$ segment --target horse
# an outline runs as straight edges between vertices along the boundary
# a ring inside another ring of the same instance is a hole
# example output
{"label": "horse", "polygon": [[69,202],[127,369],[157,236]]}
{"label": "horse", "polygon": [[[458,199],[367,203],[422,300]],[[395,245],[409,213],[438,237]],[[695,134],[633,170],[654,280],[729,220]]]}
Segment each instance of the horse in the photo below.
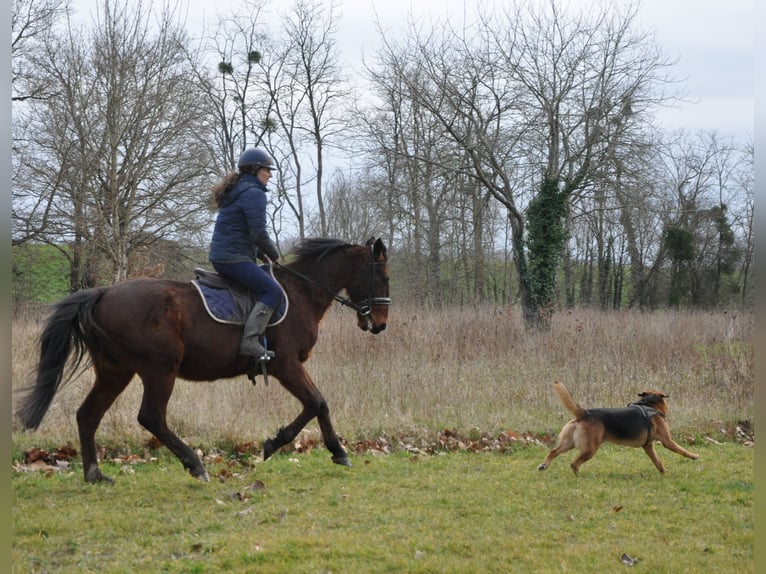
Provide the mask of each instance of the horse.
{"label": "horse", "polygon": [[[40,353],[34,383],[28,387],[16,413],[25,430],[38,429],[59,387],[68,381],[80,366],[92,366],[96,376],[92,387],[76,413],[85,482],[115,482],[100,472],[94,436],[103,416],[137,373],[144,387],[137,421],[178,457],[191,476],[207,482],[210,477],[196,453],[167,426],[166,409],[177,379],[208,381],[230,378],[249,372],[251,359],[238,354],[243,326],[218,322],[209,315],[193,283],[159,278],[134,278],[108,286],[89,288],[74,292],[54,305],[40,335]],[[273,276],[282,286],[289,303],[284,319],[266,329],[267,343],[276,356],[268,361],[268,372],[303,405],[296,419],[263,442],[264,461],[293,439],[316,416],[324,442],[335,464],[351,466],[347,453],[333,427],[327,403],[304,367],[318,338],[318,323],[335,300],[355,310],[358,327],[375,335],[386,329],[390,297],[386,247],[381,239],[370,238],[363,246],[332,239],[306,239],[293,249],[295,258],[287,264],[273,264]],[[65,366],[71,363],[71,371],[65,376]]]}

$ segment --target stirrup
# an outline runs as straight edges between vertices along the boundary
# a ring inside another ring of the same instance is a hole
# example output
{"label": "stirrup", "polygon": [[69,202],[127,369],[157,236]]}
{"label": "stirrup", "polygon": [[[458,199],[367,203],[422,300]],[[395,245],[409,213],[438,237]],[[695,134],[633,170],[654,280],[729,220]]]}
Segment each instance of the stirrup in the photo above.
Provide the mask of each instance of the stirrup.
{"label": "stirrup", "polygon": [[274,354],[272,351],[267,351],[262,357],[258,358],[251,355],[249,356],[246,368],[246,375],[253,385],[256,385],[256,378],[259,374],[263,376],[266,387],[269,383],[267,364],[270,359]]}

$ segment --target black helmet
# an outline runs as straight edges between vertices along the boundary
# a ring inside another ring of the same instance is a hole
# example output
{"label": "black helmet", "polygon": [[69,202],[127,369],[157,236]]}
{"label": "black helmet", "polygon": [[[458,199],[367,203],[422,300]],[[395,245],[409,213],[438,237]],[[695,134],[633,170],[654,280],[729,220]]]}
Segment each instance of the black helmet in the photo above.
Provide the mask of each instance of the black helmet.
{"label": "black helmet", "polygon": [[237,166],[240,171],[244,168],[253,168],[257,170],[259,168],[266,168],[270,170],[275,169],[272,157],[264,150],[256,147],[247,149],[240,155]]}

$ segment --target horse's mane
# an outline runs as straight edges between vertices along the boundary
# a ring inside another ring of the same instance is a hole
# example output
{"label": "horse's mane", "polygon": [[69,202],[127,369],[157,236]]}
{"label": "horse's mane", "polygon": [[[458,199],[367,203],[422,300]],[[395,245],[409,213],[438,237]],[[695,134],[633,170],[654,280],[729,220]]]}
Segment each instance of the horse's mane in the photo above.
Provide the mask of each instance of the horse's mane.
{"label": "horse's mane", "polygon": [[306,260],[310,259],[314,261],[318,261],[331,252],[338,248],[351,246],[350,244],[342,240],[325,238],[308,238],[303,240],[293,248],[292,253],[297,256],[298,260]]}

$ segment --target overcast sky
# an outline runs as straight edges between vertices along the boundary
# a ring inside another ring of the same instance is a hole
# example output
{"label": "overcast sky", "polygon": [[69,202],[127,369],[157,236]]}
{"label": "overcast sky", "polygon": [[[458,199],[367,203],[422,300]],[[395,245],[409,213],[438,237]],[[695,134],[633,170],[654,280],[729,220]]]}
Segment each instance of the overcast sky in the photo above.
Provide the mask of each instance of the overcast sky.
{"label": "overcast sky", "polygon": [[[672,74],[682,82],[689,102],[678,109],[662,111],[660,121],[671,128],[707,129],[730,133],[738,137],[753,133],[754,84],[754,49],[755,11],[754,0],[642,0],[638,19],[644,29],[656,31],[657,41],[671,60],[677,61]],[[358,57],[363,49],[368,59],[375,48],[378,36],[372,22],[375,12],[385,28],[402,26],[409,12],[431,16],[449,13],[451,17],[460,17],[465,6],[470,10],[481,3],[468,0],[344,0],[342,7],[339,42],[350,55]],[[573,5],[590,3],[594,0],[573,0]],[[626,0],[612,0],[615,5],[628,5]]]}
{"label": "overcast sky", "polygon": [[[670,60],[677,60],[672,76],[680,80],[689,102],[661,112],[659,119],[669,129],[679,128],[713,130],[743,138],[753,133],[754,95],[754,66],[755,0],[641,0],[638,20],[645,31],[656,31],[656,39]],[[340,14],[337,41],[344,57],[354,69],[360,69],[363,55],[370,62],[379,42],[379,35],[373,21],[379,20],[384,29],[404,30],[409,13],[417,18],[440,19],[448,15],[454,23],[467,12],[469,19],[479,6],[500,0],[336,0]],[[215,21],[217,12],[242,4],[237,0],[180,0],[189,5],[189,26],[202,25],[203,19],[209,24]],[[89,13],[99,2],[95,0],[73,0],[74,6],[82,15]],[[273,28],[279,26],[279,18],[275,16],[268,19]],[[594,0],[568,0],[573,4],[591,4]],[[630,0],[611,0],[616,6],[626,6]],[[278,7],[287,3],[272,1],[271,6]]]}

